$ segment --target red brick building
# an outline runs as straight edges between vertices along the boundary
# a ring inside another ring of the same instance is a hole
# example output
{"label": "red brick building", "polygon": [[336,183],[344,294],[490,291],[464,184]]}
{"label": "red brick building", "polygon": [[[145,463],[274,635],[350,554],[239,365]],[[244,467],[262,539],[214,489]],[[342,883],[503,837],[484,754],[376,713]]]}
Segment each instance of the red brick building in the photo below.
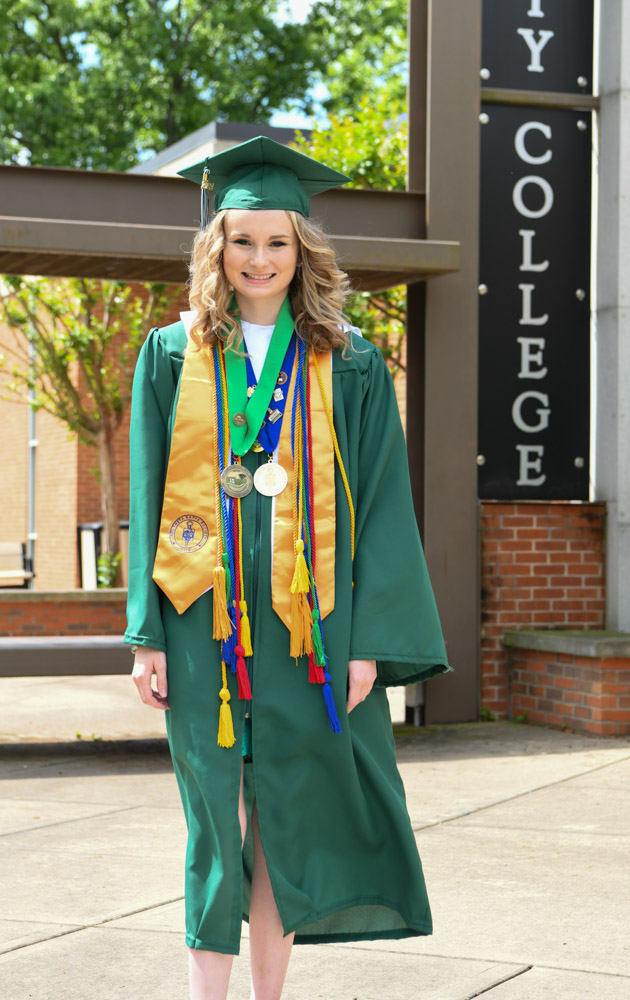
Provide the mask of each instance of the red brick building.
{"label": "red brick building", "polygon": [[[41,409],[36,415],[36,437],[35,564],[34,588],[43,591],[71,590],[81,585],[78,535],[78,525],[102,521],[97,449],[79,441],[61,421]],[[0,506],[4,512],[0,542],[27,542],[28,452],[28,405],[5,391],[0,396],[0,426],[4,429],[1,447],[2,471],[0,478]],[[128,519],[129,470],[128,434],[130,414],[127,410],[115,438],[115,455],[120,521]],[[0,353],[9,357],[17,335],[13,330],[0,323]],[[173,305],[163,325],[178,318],[179,309],[185,307],[186,295]],[[28,397],[24,389],[23,401]]]}

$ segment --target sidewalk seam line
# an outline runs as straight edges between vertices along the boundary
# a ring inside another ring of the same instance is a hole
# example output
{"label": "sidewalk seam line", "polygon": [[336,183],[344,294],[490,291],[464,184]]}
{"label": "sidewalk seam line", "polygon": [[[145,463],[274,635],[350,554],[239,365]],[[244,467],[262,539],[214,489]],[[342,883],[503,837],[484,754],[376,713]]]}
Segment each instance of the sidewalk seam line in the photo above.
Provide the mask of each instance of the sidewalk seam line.
{"label": "sidewalk seam line", "polygon": [[[377,952],[392,955],[402,955],[414,957],[428,957],[456,961],[482,962],[488,964],[518,965],[523,963],[522,959],[509,959],[485,956],[457,955],[429,952],[423,952],[419,955],[413,952],[389,948],[369,948],[358,942],[332,942],[319,944],[318,947],[333,947],[337,949],[343,948],[364,951],[372,953]],[[626,979],[630,978],[630,973],[602,971],[591,968],[584,969],[561,965],[555,965],[544,962],[533,962],[532,968],[552,969],[565,972],[572,972],[615,977]]]}
{"label": "sidewalk seam line", "polygon": [[443,819],[413,827],[414,832],[446,824],[476,813],[490,809],[503,804],[548,788],[562,784],[626,761],[630,759],[630,755],[615,761],[606,763],[576,774],[550,782],[480,806],[466,810]]}
{"label": "sidewalk seam line", "polygon": [[515,971],[472,993],[469,993],[459,999],[462,1000],[471,1000],[484,994],[489,992],[498,986],[517,977],[518,977],[531,970],[533,966],[528,964]]}
{"label": "sidewalk seam line", "polygon": [[135,809],[142,808],[136,804],[135,806],[127,806],[92,814],[85,816],[56,821],[22,829],[0,832],[0,838],[23,835],[28,833],[62,825],[66,825],[75,822],[108,816]]}
{"label": "sidewalk seam line", "polygon": [[[89,929],[96,929],[110,922],[122,919],[166,905],[183,900],[184,896],[179,896],[174,898],[161,901],[157,903],[103,919],[103,920],[90,922],[80,925],[75,926],[67,930],[33,941],[18,945],[13,948],[7,948],[4,952],[0,953],[0,960],[5,955],[30,947],[34,947],[40,944]],[[122,931],[128,928],[121,928]]]}

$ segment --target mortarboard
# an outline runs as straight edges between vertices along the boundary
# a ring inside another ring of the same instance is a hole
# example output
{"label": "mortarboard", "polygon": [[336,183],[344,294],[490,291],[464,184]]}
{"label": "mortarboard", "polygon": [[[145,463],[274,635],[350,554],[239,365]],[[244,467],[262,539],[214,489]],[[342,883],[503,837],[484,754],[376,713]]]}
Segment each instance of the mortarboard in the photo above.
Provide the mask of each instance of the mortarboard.
{"label": "mortarboard", "polygon": [[209,220],[209,190],[214,190],[214,210],[233,208],[258,210],[267,209],[294,210],[306,217],[310,215],[310,196],[346,183],[350,180],[348,176],[267,137],[259,136],[214,155],[178,172],[182,176],[200,184],[202,196],[201,229],[205,228]]}

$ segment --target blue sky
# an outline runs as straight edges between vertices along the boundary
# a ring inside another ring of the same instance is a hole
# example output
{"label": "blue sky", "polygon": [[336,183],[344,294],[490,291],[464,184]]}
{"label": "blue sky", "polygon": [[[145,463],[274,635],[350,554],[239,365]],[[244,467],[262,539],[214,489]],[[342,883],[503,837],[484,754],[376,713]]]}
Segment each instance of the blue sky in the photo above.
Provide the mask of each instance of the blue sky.
{"label": "blue sky", "polygon": [[[290,127],[307,128],[312,126],[313,122],[312,118],[297,110],[273,113],[269,124],[280,127]],[[305,19],[312,4],[312,0],[286,0],[280,13],[280,21],[301,22]],[[319,101],[327,96],[327,88],[321,83],[312,88],[311,93],[314,98]],[[326,116],[316,116],[321,123],[326,121]]]}

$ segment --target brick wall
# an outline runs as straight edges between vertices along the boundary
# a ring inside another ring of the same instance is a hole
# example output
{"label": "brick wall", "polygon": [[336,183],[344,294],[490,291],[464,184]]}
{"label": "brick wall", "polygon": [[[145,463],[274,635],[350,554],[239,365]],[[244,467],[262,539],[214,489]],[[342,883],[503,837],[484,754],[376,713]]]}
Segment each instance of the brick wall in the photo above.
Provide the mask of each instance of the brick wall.
{"label": "brick wall", "polygon": [[37,416],[36,482],[35,527],[38,536],[35,545],[35,588],[39,590],[54,590],[78,586],[78,559],[76,535],[77,475],[77,439],[70,435],[65,424],[46,412],[40,410]]}
{"label": "brick wall", "polygon": [[[36,501],[35,588],[41,591],[77,588],[79,584],[77,524],[102,520],[99,481],[93,470],[98,470],[98,453],[96,448],[83,444],[69,434],[64,424],[42,410],[37,415],[37,434],[39,445],[36,451]],[[0,425],[2,429],[0,448],[0,508],[3,512],[0,541],[26,541],[27,479],[27,409],[25,404],[0,397]],[[120,520],[128,520],[129,470],[128,439],[130,414],[128,409],[115,436],[115,454]],[[184,289],[171,305],[160,325],[167,325],[179,319],[179,311],[188,307],[188,291]],[[0,355],[5,354],[10,361],[9,349],[20,349],[20,341],[9,328],[0,324]],[[142,292],[140,286],[135,285],[133,290]]]}
{"label": "brick wall", "polygon": [[510,714],[507,654],[502,645],[503,634],[507,629],[538,628],[603,628],[605,620],[605,579],[604,575],[605,527],[605,503],[535,502],[513,503],[484,501],[482,505],[481,532],[482,595],[481,608],[481,704],[501,718]]}
{"label": "brick wall", "polygon": [[[403,426],[406,431],[406,416],[407,392],[406,369],[400,369],[394,376],[394,384],[398,406]],[[405,337],[402,348],[401,357],[402,364],[406,366],[407,360],[407,342]]]}
{"label": "brick wall", "polygon": [[[101,497],[98,474],[99,468],[98,448],[79,442],[77,456],[77,475],[78,483],[77,506],[77,524],[102,521]],[[114,446],[120,520],[127,520],[129,511],[129,445],[128,447],[130,409],[128,408],[116,433]]]}
{"label": "brick wall", "polygon": [[95,592],[83,591],[37,593],[33,591],[0,591],[0,636],[73,635],[122,635],[126,627],[126,590],[112,590]]}
{"label": "brick wall", "polygon": [[[0,532],[0,542],[26,542],[27,522],[26,492],[27,472],[27,431],[28,407],[24,404],[0,390],[0,425],[2,432],[0,458],[0,509],[2,513]],[[15,348],[15,339],[13,330],[0,323],[0,356],[6,359],[6,364],[9,369],[13,358],[12,352]],[[7,380],[3,376],[0,380],[0,387],[4,387]],[[26,398],[25,391],[22,398]]]}
{"label": "brick wall", "polygon": [[601,735],[627,735],[630,731],[630,659],[604,659],[529,649],[513,649],[511,653],[512,661],[512,715],[527,713],[528,721],[548,724]]}

